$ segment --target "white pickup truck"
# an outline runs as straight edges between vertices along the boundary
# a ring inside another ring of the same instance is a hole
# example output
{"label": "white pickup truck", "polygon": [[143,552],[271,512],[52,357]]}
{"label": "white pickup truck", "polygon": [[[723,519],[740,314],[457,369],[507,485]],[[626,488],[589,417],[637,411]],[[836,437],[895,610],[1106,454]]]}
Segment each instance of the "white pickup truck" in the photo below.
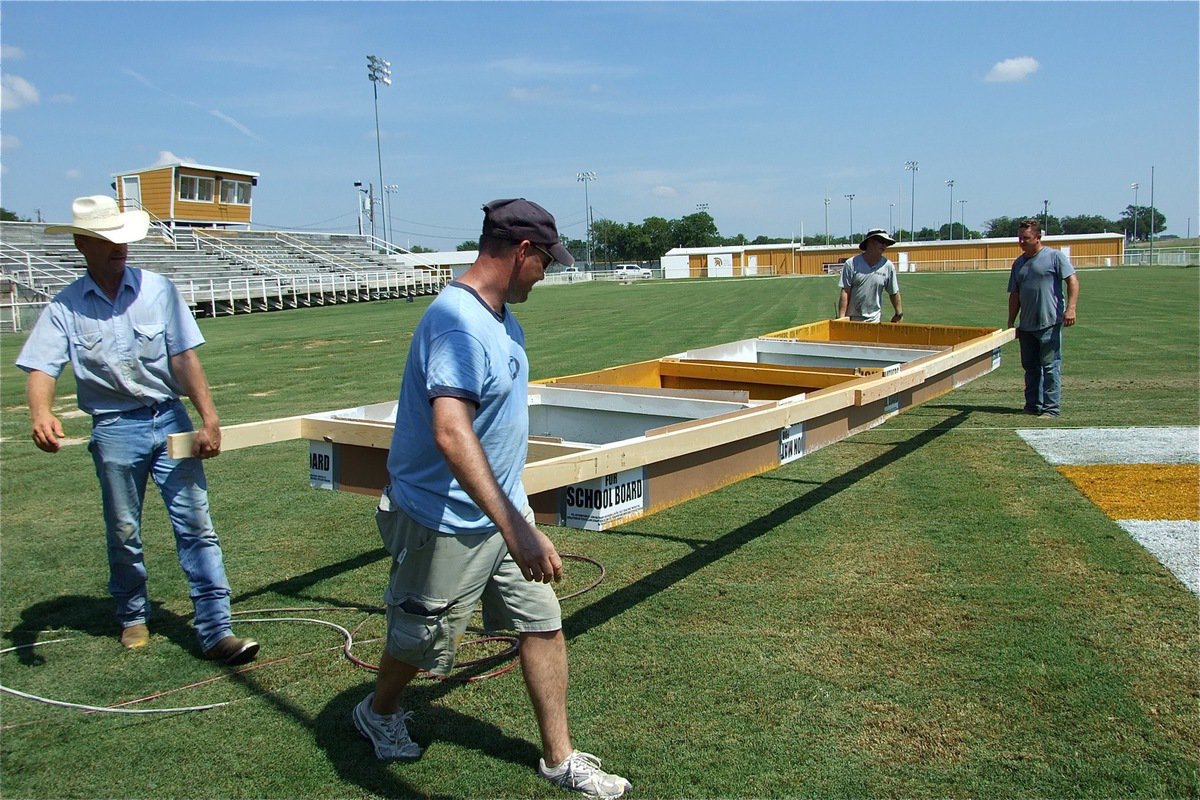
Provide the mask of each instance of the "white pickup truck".
{"label": "white pickup truck", "polygon": [[631,279],[651,278],[652,274],[651,270],[635,264],[619,264],[614,266],[613,271],[614,277],[622,280]]}

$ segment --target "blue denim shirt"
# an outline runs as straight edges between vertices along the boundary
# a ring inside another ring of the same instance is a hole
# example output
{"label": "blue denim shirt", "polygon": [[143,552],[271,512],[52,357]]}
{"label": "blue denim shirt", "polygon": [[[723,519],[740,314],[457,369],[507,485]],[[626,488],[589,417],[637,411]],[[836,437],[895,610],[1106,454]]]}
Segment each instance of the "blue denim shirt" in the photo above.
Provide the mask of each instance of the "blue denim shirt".
{"label": "blue denim shirt", "polygon": [[115,301],[110,299],[87,273],[61,291],[44,310],[15,362],[24,371],[39,370],[57,379],[69,361],[75,374],[79,408],[91,415],[132,410],[179,398],[181,390],[170,368],[170,357],[205,343],[192,314],[174,284],[158,274],[126,266]]}

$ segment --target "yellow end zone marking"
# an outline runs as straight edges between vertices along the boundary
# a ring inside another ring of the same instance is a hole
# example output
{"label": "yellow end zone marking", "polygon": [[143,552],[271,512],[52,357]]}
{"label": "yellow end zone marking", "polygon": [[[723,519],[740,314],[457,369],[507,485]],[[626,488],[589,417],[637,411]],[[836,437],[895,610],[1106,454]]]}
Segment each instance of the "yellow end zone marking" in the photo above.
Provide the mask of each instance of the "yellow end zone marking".
{"label": "yellow end zone marking", "polygon": [[1087,498],[1114,520],[1200,520],[1200,464],[1113,464],[1109,465],[1059,466],[1057,470],[1072,481]]}

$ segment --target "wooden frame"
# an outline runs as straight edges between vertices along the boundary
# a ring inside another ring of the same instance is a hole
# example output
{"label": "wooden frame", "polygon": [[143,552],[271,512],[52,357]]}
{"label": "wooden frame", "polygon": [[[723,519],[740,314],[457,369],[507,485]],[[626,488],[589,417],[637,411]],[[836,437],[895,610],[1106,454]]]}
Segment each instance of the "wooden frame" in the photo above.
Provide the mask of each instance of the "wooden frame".
{"label": "wooden frame", "polygon": [[[598,371],[531,383],[529,393],[531,436],[523,482],[539,522],[603,530],[783,464],[883,422],[895,414],[947,392],[1000,366],[1000,348],[1015,337],[1013,330],[912,325],[876,325],[835,320],[784,330],[752,339]],[[317,487],[377,494],[386,482],[386,457],[393,433],[396,403],[392,402],[223,428],[224,450],[299,438],[310,441],[310,483]],[[172,457],[188,454],[194,433],[170,436]]]}

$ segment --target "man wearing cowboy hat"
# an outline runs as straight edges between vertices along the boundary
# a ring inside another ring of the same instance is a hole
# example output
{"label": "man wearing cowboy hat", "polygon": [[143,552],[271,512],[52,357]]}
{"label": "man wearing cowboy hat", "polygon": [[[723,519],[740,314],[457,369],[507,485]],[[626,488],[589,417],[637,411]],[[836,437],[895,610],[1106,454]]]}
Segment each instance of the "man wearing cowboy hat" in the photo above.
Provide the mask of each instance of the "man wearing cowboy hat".
{"label": "man wearing cowboy hat", "polygon": [[883,228],[870,229],[858,246],[863,252],[845,261],[841,275],[838,317],[849,316],[851,320],[877,323],[881,321],[882,295],[886,288],[895,313],[891,319],[892,324],[900,322],[903,317],[900,293],[896,268],[884,255],[885,249],[895,242]]}
{"label": "man wearing cowboy hat", "polygon": [[[204,657],[234,666],[254,659],[260,645],[232,634],[228,585],[221,548],[209,515],[206,480],[200,459],[219,455],[221,440],[219,421],[203,368],[194,350],[205,341],[175,285],[161,275],[127,266],[128,244],[146,237],[150,217],[143,210],[120,212],[113,198],[100,195],[75,199],[72,224],[47,226],[46,234],[71,233],[88,272],[55,296],[40,317],[15,363],[28,374],[27,392],[36,446],[47,453],[58,453],[65,433],[52,408],[57,379],[68,362],[75,376],[79,408],[92,416],[92,432],[88,446],[100,482],[110,570],[109,591],[114,596],[123,646],[132,649],[147,645],[150,607],[140,527],[146,483],[151,476],[161,492],[174,532],[179,560],[187,578],[194,607],[196,631]],[[191,458],[176,460],[167,456],[167,435],[194,429],[179,396],[188,396],[202,419]]]}

